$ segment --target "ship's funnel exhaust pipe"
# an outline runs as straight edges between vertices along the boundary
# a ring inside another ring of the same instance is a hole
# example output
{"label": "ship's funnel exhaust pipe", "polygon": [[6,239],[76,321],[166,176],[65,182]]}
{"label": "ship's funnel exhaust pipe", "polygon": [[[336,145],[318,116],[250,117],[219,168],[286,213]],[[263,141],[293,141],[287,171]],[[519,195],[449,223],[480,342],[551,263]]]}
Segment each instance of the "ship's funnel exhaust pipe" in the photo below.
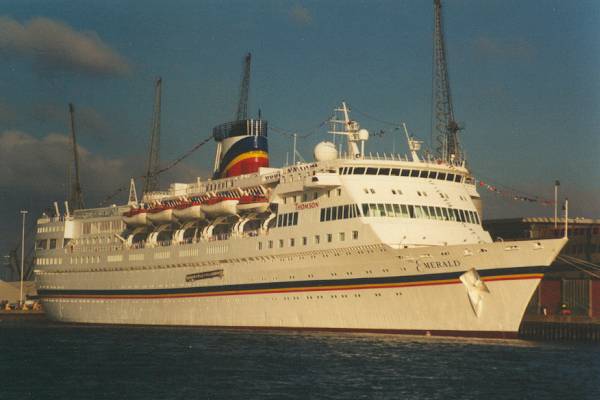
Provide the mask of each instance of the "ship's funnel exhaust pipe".
{"label": "ship's funnel exhaust pipe", "polygon": [[213,130],[213,136],[217,144],[217,153],[215,158],[214,179],[235,176],[257,172],[260,167],[269,167],[269,162],[267,132],[267,121],[259,119],[247,119],[223,124],[216,126]]}

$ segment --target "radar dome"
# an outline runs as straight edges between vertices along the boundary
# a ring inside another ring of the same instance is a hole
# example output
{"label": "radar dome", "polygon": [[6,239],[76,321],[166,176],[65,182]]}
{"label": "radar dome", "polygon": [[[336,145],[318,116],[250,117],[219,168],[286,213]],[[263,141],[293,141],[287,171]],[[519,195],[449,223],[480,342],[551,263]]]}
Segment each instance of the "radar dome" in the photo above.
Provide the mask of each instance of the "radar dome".
{"label": "radar dome", "polygon": [[369,138],[369,132],[365,129],[360,129],[358,132],[358,136],[359,140],[364,141],[368,140]]}
{"label": "radar dome", "polygon": [[338,154],[334,144],[331,142],[324,141],[326,142],[321,142],[316,145],[314,151],[314,157],[316,161],[328,161],[335,160]]}

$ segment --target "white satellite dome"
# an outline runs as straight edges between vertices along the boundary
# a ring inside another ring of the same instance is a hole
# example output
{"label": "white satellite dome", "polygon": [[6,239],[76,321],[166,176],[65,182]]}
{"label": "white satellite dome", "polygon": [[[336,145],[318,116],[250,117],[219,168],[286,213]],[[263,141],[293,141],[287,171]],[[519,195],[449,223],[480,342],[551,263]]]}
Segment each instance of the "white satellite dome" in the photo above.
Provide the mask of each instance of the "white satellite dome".
{"label": "white satellite dome", "polygon": [[335,160],[338,155],[335,146],[332,142],[325,141],[317,144],[314,149],[314,157],[316,161],[328,161]]}
{"label": "white satellite dome", "polygon": [[368,140],[369,138],[369,132],[365,129],[360,129],[358,132],[358,136],[359,140],[364,141]]}

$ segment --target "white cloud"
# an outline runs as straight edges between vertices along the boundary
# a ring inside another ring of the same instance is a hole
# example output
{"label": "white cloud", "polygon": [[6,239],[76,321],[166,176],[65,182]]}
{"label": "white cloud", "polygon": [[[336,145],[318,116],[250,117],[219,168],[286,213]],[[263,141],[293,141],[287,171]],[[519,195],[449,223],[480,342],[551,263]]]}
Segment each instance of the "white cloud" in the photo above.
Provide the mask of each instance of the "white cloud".
{"label": "white cloud", "polygon": [[290,16],[293,21],[301,25],[309,25],[312,21],[312,16],[310,12],[307,8],[300,5],[295,5],[290,11]]}
{"label": "white cloud", "polygon": [[37,67],[49,69],[69,69],[97,75],[120,75],[128,72],[130,68],[126,60],[107,45],[93,32],[80,32],[61,22],[46,18],[40,17],[32,19],[23,24],[5,16],[0,16],[0,54],[32,58]]}

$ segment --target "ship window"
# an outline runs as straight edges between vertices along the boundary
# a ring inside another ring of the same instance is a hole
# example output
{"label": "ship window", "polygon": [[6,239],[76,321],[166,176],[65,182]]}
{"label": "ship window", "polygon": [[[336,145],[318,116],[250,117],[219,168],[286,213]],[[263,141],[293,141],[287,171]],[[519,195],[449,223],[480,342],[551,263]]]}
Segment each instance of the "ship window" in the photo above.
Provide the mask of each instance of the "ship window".
{"label": "ship window", "polygon": [[343,218],[345,219],[350,218],[350,206],[348,205],[344,205],[343,208]]}
{"label": "ship window", "polygon": [[284,204],[287,204],[287,197],[284,197],[283,200],[284,200]]}
{"label": "ship window", "polygon": [[353,172],[353,167],[349,167],[347,172],[348,174],[352,174]]}
{"label": "ship window", "polygon": [[293,214],[295,213],[289,213],[287,216],[287,226],[292,226],[293,224]]}
{"label": "ship window", "polygon": [[369,175],[376,175],[377,173],[377,168],[367,168],[366,170],[366,174]]}
{"label": "ship window", "polygon": [[362,213],[364,217],[369,217],[369,205],[365,203],[362,204],[362,208],[363,212]]}
{"label": "ship window", "polygon": [[408,177],[410,174],[410,170],[406,169],[402,169],[401,172],[401,176],[406,177]]}
{"label": "ship window", "polygon": [[439,207],[435,207],[436,216],[438,220],[442,220],[444,219],[442,213],[441,208]]}
{"label": "ship window", "polygon": [[342,190],[343,189],[339,188],[337,190],[337,196],[341,196],[341,192]]}
{"label": "ship window", "polygon": [[411,170],[410,172],[410,176],[413,177],[418,177],[419,175],[419,170]]}
{"label": "ship window", "polygon": [[370,188],[370,190],[371,194],[375,194],[376,193],[374,189],[372,188]]}
{"label": "ship window", "polygon": [[353,239],[356,240],[357,240],[359,235],[358,231],[353,231]]}
{"label": "ship window", "polygon": [[420,207],[422,206],[414,206],[415,214],[415,218],[422,218],[424,217],[422,208]]}
{"label": "ship window", "polygon": [[398,204],[393,204],[394,211],[395,215],[395,217],[401,217],[402,215],[401,211],[400,210],[400,205]]}
{"label": "ship window", "polygon": [[293,215],[293,225],[297,225],[298,221],[298,212],[295,212],[291,215]]}
{"label": "ship window", "polygon": [[294,238],[290,238],[289,241],[290,247],[294,247],[295,245],[295,240]]}
{"label": "ship window", "polygon": [[430,217],[429,211],[427,206],[421,206],[423,207],[419,207],[422,209],[423,217],[429,219],[427,218],[431,218]]}
{"label": "ship window", "polygon": [[454,221],[460,221],[460,214],[457,209],[452,209],[454,216]]}
{"label": "ship window", "polygon": [[341,206],[336,207],[337,209],[337,219],[343,219],[343,207]]}
{"label": "ship window", "polygon": [[263,246],[263,243],[262,242],[258,242],[258,250],[262,250]]}
{"label": "ship window", "polygon": [[451,173],[447,174],[446,179],[448,181],[453,181],[454,179],[454,174],[449,174]]}
{"label": "ship window", "polygon": [[454,181],[458,183],[461,182],[462,177],[461,175],[457,175],[456,174],[455,179]]}
{"label": "ship window", "polygon": [[427,207],[429,208],[429,214],[431,219],[436,219],[435,207],[431,206]]}
{"label": "ship window", "polygon": [[391,175],[394,176],[400,176],[400,169],[394,168],[392,169],[391,170]]}
{"label": "ship window", "polygon": [[55,239],[50,239],[49,244],[49,249],[55,249],[57,244],[57,240]]}
{"label": "ship window", "polygon": [[460,220],[460,222],[466,222],[466,218],[465,215],[464,210],[459,210]]}
{"label": "ship window", "polygon": [[319,235],[315,235],[314,238],[314,243],[316,244],[320,244],[320,237]]}
{"label": "ship window", "polygon": [[308,200],[308,196],[307,193],[304,193],[302,196],[302,201],[305,202]]}
{"label": "ship window", "polygon": [[274,241],[270,240],[268,242],[268,247],[269,249],[273,248],[273,242]]}
{"label": "ship window", "polygon": [[446,176],[446,173],[440,172],[439,171],[437,178],[439,180],[445,180]]}
{"label": "ship window", "polygon": [[329,206],[327,209],[326,207],[325,221],[330,221],[331,219],[331,209]]}
{"label": "ship window", "polygon": [[436,179],[437,173],[436,171],[429,171],[428,178],[431,179]]}
{"label": "ship window", "polygon": [[449,219],[447,211],[447,208],[443,207],[441,207],[442,217],[442,219],[448,221],[446,220],[450,220]]}
{"label": "ship window", "polygon": [[392,204],[387,203],[386,205],[385,203],[386,212],[388,217],[395,217],[395,212],[394,212]]}
{"label": "ship window", "polygon": [[364,174],[365,170],[365,168],[363,167],[355,167],[353,171],[353,174],[358,175],[360,175]]}
{"label": "ship window", "polygon": [[480,219],[479,221],[478,213],[475,213],[475,219],[477,224],[480,224]]}
{"label": "ship window", "polygon": [[415,218],[415,215],[414,206],[410,205],[408,205],[408,209],[410,218]]}
{"label": "ship window", "polygon": [[420,172],[420,178],[427,178],[428,174],[428,171],[424,170],[423,170],[421,171]]}
{"label": "ship window", "polygon": [[277,225],[275,226],[279,227],[283,226],[282,220],[283,216],[284,215],[278,215],[277,221]]}
{"label": "ship window", "polygon": [[320,211],[320,220],[322,223],[325,219],[325,210],[323,207]]}
{"label": "ship window", "polygon": [[328,233],[327,236],[327,240],[328,242],[332,242],[332,237],[334,236],[330,233]]}
{"label": "ship window", "polygon": [[345,234],[344,232],[340,232],[339,235],[339,241],[345,241]]}
{"label": "ship window", "polygon": [[384,216],[386,215],[385,208],[384,204],[378,203],[380,204],[377,204],[379,212],[379,216]]}
{"label": "ship window", "polygon": [[340,175],[344,174],[344,172],[345,168],[340,167],[339,169],[339,173]]}
{"label": "ship window", "polygon": [[317,191],[316,193],[315,191],[313,194],[313,199],[317,199],[318,195]]}
{"label": "ship window", "polygon": [[308,238],[306,237],[302,237],[302,242],[303,246],[306,246],[308,242]]}
{"label": "ship window", "polygon": [[391,190],[392,194],[396,195],[396,190],[392,189]]}
{"label": "ship window", "polygon": [[378,172],[378,175],[389,175],[390,171],[390,169],[388,168],[380,168]]}
{"label": "ship window", "polygon": [[45,239],[41,240],[38,240],[36,243],[35,249],[37,250],[41,250],[46,249],[47,244],[47,240]]}
{"label": "ship window", "polygon": [[280,248],[284,247],[284,241],[285,240],[281,239],[279,241],[279,246]]}

